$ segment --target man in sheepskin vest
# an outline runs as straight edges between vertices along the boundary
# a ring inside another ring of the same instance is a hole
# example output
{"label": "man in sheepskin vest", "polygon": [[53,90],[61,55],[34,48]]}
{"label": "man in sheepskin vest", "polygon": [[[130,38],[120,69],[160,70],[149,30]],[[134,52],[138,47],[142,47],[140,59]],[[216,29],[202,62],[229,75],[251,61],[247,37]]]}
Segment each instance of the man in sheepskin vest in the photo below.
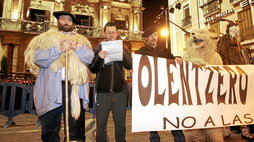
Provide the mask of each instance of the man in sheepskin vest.
{"label": "man in sheepskin vest", "polygon": [[[74,31],[74,27],[78,22],[74,15],[68,12],[63,11],[59,11],[52,14],[58,19],[58,29],[52,29],[33,38],[25,52],[25,63],[29,66],[30,72],[36,75],[37,77],[36,83],[34,87],[34,102],[37,113],[41,121],[41,139],[45,142],[59,142],[60,138],[59,133],[61,125],[61,116],[65,109],[65,71],[68,71],[69,89],[70,103],[71,112],[69,116],[69,127],[70,141],[85,141],[84,130],[84,114],[85,110],[82,108],[88,109],[88,77],[86,64],[90,64],[94,56],[94,54],[90,43],[86,37]],[[67,59],[68,68],[65,68],[65,51],[68,54]]]}

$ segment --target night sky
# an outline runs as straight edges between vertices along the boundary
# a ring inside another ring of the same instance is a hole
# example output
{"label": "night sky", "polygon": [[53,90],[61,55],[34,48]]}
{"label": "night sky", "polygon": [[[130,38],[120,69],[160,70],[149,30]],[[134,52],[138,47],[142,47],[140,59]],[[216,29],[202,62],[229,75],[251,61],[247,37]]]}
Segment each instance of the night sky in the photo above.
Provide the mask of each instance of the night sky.
{"label": "night sky", "polygon": [[156,16],[162,12],[162,9],[161,11],[160,6],[164,5],[166,8],[168,4],[168,0],[144,0],[141,2],[143,2],[143,6],[145,9],[143,12],[143,29],[144,29],[148,26],[152,24],[156,20]]}

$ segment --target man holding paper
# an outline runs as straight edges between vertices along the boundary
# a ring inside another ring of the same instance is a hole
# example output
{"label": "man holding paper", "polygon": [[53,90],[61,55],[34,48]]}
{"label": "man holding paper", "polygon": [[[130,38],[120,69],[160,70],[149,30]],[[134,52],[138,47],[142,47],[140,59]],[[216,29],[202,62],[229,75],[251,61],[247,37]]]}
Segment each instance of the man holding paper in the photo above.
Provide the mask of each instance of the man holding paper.
{"label": "man holding paper", "polygon": [[128,70],[132,69],[132,61],[130,53],[125,49],[123,47],[123,42],[120,40],[116,40],[118,35],[116,26],[113,22],[109,22],[104,26],[105,38],[107,38],[96,47],[94,48],[94,52],[95,56],[92,62],[89,67],[92,73],[96,73],[96,90],[97,94],[96,101],[96,111],[97,131],[96,142],[107,142],[107,135],[106,131],[108,118],[110,111],[112,111],[115,128],[115,136],[116,142],[125,142],[126,128],[125,124],[126,118],[126,108],[127,94],[124,93],[125,87],[123,68],[128,69]]}

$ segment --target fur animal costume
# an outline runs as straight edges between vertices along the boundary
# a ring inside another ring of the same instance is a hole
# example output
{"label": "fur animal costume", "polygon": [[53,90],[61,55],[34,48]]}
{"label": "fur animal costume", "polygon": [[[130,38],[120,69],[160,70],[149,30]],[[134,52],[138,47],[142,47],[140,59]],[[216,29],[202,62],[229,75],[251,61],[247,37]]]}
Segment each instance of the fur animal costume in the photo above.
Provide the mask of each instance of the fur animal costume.
{"label": "fur animal costume", "polygon": [[[29,43],[28,47],[25,52],[25,63],[29,66],[30,72],[34,74],[35,75],[37,75],[39,68],[34,62],[34,58],[36,49],[39,48],[43,50],[47,49],[54,46],[60,47],[60,41],[67,39],[71,40],[71,41],[79,43],[80,46],[85,46],[91,48],[91,45],[89,41],[82,35],[75,32],[67,33],[62,32],[57,30],[58,29],[50,29],[50,30],[37,36]],[[71,112],[72,116],[76,119],[79,117],[80,113],[80,106],[78,90],[78,85],[85,84],[88,78],[87,67],[82,63],[81,62],[79,58],[73,50],[69,50],[68,53],[68,78],[72,86],[71,99]],[[49,66],[53,72],[56,72],[60,70],[65,67],[65,54],[63,54]]]}
{"label": "fur animal costume", "polygon": [[196,64],[203,65],[222,65],[222,60],[219,54],[216,52],[217,48],[216,44],[217,44],[216,38],[217,38],[216,34],[211,32],[207,30],[196,30],[191,33],[191,36],[187,43],[187,45],[184,52],[183,59],[187,61],[192,62]]}
{"label": "fur animal costume", "polygon": [[[213,33],[207,30],[198,30],[192,32],[187,44],[183,57],[184,60],[187,61],[192,62],[196,64],[203,65],[222,65],[222,60],[219,54],[216,52],[217,46],[216,47],[217,42],[216,38],[216,34]],[[192,141],[190,142],[196,141],[203,142],[222,142],[225,140],[223,139],[224,129],[222,128],[210,128],[208,129],[202,129],[188,130],[184,131],[186,139],[186,141]]]}

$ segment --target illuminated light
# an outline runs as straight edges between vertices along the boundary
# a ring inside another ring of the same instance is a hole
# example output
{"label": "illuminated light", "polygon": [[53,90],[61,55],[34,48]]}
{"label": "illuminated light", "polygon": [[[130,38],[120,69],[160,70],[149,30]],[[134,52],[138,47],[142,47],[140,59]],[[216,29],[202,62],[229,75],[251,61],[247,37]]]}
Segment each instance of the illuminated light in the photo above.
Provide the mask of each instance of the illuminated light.
{"label": "illuminated light", "polygon": [[167,36],[169,32],[168,33],[168,29],[162,29],[161,32],[162,37],[163,36]]}
{"label": "illuminated light", "polygon": [[16,10],[15,9],[12,15],[12,19],[16,19],[14,20],[18,19],[18,11]]}
{"label": "illuminated light", "polygon": [[109,8],[107,7],[109,6],[105,5],[103,7],[105,10]]}
{"label": "illuminated light", "polygon": [[159,7],[161,8],[159,9],[164,10],[165,8],[165,6],[163,5]]}

